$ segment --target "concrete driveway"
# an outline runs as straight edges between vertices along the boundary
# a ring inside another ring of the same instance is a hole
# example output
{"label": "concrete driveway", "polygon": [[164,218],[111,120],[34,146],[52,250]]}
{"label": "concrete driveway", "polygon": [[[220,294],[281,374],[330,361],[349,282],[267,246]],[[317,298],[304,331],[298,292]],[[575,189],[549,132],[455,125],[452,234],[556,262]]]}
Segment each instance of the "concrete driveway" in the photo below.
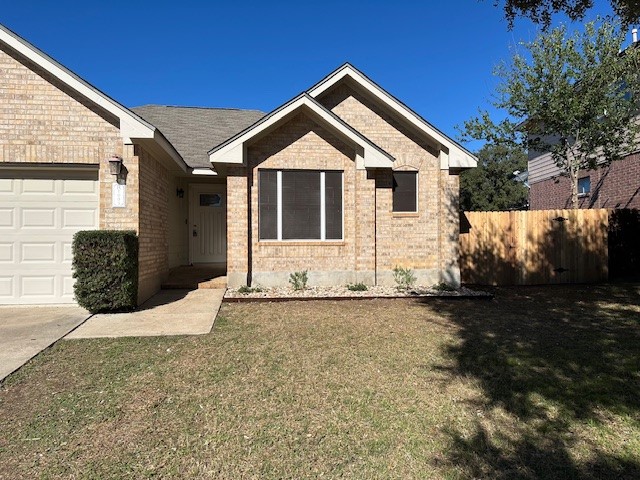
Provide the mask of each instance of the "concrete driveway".
{"label": "concrete driveway", "polygon": [[77,306],[0,306],[0,381],[19,368],[36,355],[85,321],[90,315],[87,311]]}

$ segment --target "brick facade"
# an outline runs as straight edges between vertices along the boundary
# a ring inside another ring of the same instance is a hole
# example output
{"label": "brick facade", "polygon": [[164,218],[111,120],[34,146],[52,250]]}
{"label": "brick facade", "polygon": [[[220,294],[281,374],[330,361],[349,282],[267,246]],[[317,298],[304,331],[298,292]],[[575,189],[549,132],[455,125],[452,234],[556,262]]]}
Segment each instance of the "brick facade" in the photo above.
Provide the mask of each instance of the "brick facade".
{"label": "brick facade", "polygon": [[[0,163],[42,163],[59,165],[82,164],[96,165],[98,169],[100,210],[99,225],[100,229],[132,229],[140,234],[140,272],[139,302],[143,301],[157,291],[161,279],[167,269],[167,250],[166,213],[168,175],[166,169],[138,145],[123,144],[119,129],[119,120],[107,112],[91,104],[47,73],[3,47],[0,51],[0,68],[3,82],[0,89]],[[126,171],[126,208],[112,208],[112,185],[116,178],[109,173],[108,159],[113,153],[122,156]]]}
{"label": "brick facade", "polygon": [[[394,169],[418,171],[419,196],[417,213],[393,213],[392,208],[392,169],[365,170],[356,168],[355,151],[334,136],[310,117],[300,113],[247,148],[248,168],[229,168],[227,182],[228,208],[228,277],[230,285],[237,286],[247,282],[247,273],[254,284],[286,284],[289,273],[302,270],[310,270],[310,284],[330,285],[358,282],[370,284],[393,284],[393,267],[399,266],[412,268],[417,274],[419,283],[431,284],[444,280],[454,283],[460,282],[457,266],[458,217],[456,208],[458,177],[440,169],[440,160],[436,149],[405,128],[373,102],[346,86],[340,86],[318,100],[337,115],[376,144],[396,158]],[[294,242],[262,241],[258,240],[258,171],[262,169],[280,169],[343,170],[344,231],[342,241],[308,241]]]}
{"label": "brick facade", "polygon": [[[610,209],[625,208],[640,208],[640,154],[636,153],[621,160],[612,162],[610,166],[595,170],[580,172],[580,177],[589,176],[591,181],[591,193],[579,199],[580,208],[606,208]],[[534,210],[571,208],[571,193],[570,181],[568,177],[560,176],[531,184],[529,195],[530,209]]]}

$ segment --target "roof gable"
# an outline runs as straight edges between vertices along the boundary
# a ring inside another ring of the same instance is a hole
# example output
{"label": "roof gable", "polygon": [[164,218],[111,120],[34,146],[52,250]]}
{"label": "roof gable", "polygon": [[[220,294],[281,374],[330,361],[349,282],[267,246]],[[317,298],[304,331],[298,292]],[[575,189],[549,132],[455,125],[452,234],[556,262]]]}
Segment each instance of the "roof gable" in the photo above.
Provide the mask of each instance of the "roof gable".
{"label": "roof gable", "polygon": [[315,100],[306,93],[302,93],[231,138],[209,151],[209,158],[212,163],[237,164],[244,164],[246,156],[246,142],[259,138],[290,119],[294,115],[302,111],[309,114],[316,120],[327,127],[341,139],[356,147],[356,163],[358,168],[391,168],[394,158],[373,143]]}
{"label": "roof gable", "polygon": [[347,62],[308,90],[308,94],[313,98],[317,98],[337,85],[348,79],[367,91],[374,99],[391,110],[400,118],[437,143],[441,148],[441,168],[472,168],[477,166],[477,158],[462,146],[447,136],[416,113],[399,100],[387,92],[361,72]]}
{"label": "roof gable", "polygon": [[125,141],[129,139],[152,139],[165,154],[169,156],[185,171],[186,165],[178,153],[157,128],[144,120],[140,117],[93,86],[6,27],[0,24],[0,42],[6,45],[21,56],[34,64],[94,104],[118,118],[120,123],[120,132]]}

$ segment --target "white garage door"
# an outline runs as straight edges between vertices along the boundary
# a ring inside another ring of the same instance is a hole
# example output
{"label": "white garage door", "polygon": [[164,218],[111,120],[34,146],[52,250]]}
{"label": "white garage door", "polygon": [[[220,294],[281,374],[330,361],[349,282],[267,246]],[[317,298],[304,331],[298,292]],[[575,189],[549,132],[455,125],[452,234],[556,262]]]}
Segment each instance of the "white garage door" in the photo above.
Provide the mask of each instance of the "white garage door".
{"label": "white garage door", "polygon": [[99,196],[97,171],[60,170],[38,171],[4,170],[0,171],[0,304],[28,304],[73,303],[72,252],[71,246],[74,233],[80,230],[97,228]]}

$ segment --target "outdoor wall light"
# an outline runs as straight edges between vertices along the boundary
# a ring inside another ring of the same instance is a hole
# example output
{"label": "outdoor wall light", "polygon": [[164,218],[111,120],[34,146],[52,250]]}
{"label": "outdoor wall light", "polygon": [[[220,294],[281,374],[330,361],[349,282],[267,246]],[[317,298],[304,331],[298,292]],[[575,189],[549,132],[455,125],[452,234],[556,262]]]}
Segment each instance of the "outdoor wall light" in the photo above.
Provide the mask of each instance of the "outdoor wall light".
{"label": "outdoor wall light", "polygon": [[176,193],[178,198],[183,198],[184,196],[184,189],[180,188],[177,188]]}
{"label": "outdoor wall light", "polygon": [[120,157],[114,154],[108,160],[110,169],[110,173],[117,176],[120,175],[122,168],[123,163],[123,159]]}

